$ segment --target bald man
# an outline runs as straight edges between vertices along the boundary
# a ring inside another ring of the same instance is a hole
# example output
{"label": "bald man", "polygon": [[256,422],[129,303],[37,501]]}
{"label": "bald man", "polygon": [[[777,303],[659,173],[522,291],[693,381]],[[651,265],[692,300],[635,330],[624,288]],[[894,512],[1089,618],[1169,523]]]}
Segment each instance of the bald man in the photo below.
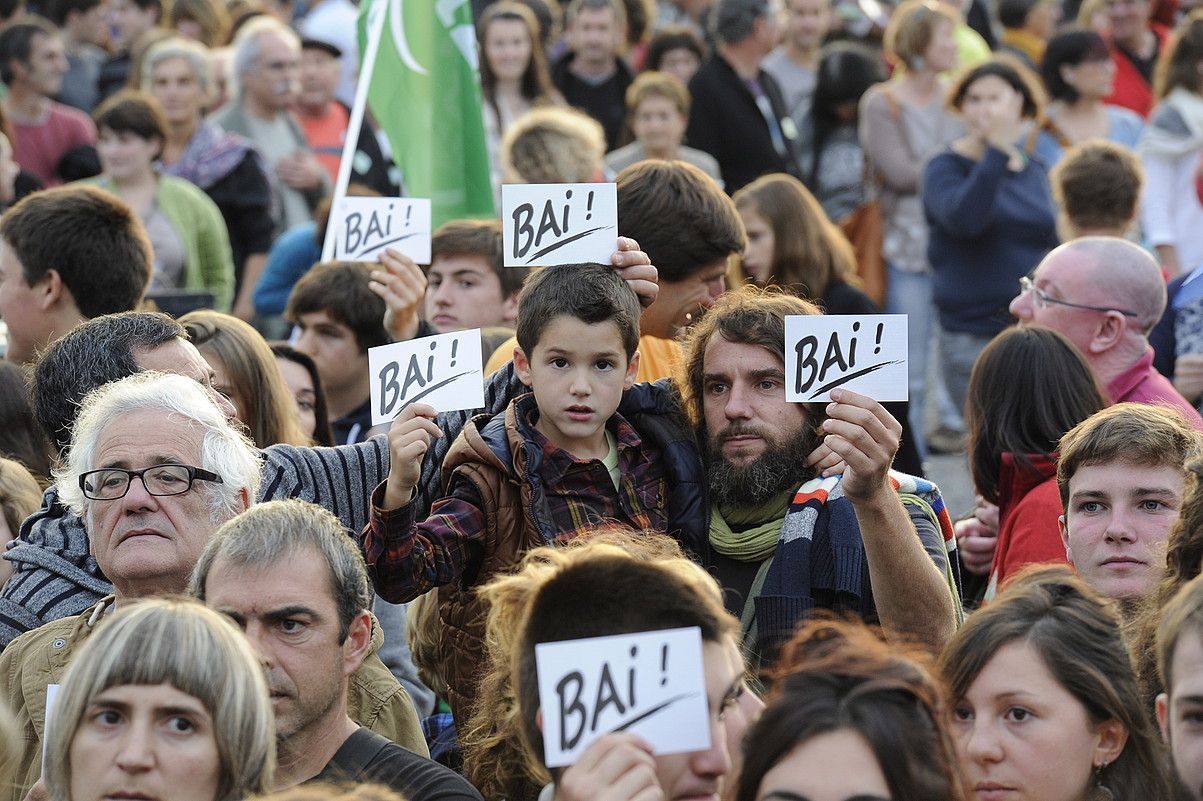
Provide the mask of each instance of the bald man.
{"label": "bald man", "polygon": [[1028,279],[1022,280],[1020,293],[1010,304],[1010,312],[1022,322],[1048,326],[1067,336],[1083,354],[1115,403],[1132,402],[1175,406],[1196,429],[1203,430],[1203,418],[1153,366],[1153,352],[1147,336],[1163,312],[1166,302],[1166,287],[1156,261],[1147,251],[1122,238],[1098,236],[1073,239],[1049,253]]}

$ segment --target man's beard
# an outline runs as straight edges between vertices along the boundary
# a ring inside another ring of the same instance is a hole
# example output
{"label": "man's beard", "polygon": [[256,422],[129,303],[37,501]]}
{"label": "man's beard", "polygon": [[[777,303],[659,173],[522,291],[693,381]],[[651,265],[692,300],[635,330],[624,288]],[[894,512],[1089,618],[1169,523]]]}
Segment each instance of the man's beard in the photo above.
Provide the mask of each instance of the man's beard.
{"label": "man's beard", "polygon": [[[785,440],[774,439],[759,426],[738,423],[733,423],[720,435],[710,435],[707,449],[707,463],[711,501],[721,507],[756,506],[789,489],[796,488],[816,475],[815,469],[807,464],[808,457],[821,441],[815,422],[808,416],[799,432]],[[765,451],[748,465],[736,465],[729,461],[722,451],[723,438],[742,434],[754,434],[764,437]]]}

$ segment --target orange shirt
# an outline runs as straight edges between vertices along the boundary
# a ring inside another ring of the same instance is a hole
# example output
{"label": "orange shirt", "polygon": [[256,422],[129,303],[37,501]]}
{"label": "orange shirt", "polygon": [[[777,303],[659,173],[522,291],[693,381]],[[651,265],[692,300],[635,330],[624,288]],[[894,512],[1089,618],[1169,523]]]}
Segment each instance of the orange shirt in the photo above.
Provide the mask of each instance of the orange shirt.
{"label": "orange shirt", "polygon": [[349,120],[349,112],[339,103],[331,101],[324,114],[317,116],[310,116],[298,111],[297,116],[305,135],[310,148],[319,161],[329,174],[332,181],[336,181],[344,142]]}

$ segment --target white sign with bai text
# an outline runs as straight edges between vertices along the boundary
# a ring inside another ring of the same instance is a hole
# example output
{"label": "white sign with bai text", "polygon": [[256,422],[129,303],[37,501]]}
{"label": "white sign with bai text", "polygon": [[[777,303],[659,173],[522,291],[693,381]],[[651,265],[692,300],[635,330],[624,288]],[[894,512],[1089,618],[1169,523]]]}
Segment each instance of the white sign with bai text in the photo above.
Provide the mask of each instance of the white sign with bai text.
{"label": "white sign with bai text", "polygon": [[572,765],[589,745],[605,733],[631,731],[646,739],[657,755],[703,750],[710,747],[710,716],[705,684],[700,630],[694,627],[539,644],[535,650],[547,767]]}
{"label": "white sign with bai text", "polygon": [[906,315],[790,315],[785,320],[786,399],[798,402],[829,402],[831,390],[843,387],[879,401],[903,401],[908,399],[908,335]]}
{"label": "white sign with bai text", "polygon": [[334,254],[336,260],[372,263],[385,248],[394,248],[422,266],[431,262],[431,200],[416,198],[341,197],[336,203],[329,222],[337,233]]}
{"label": "white sign with bai text", "polygon": [[502,216],[505,266],[524,267],[590,262],[608,264],[615,249],[618,235],[617,197],[615,183],[587,184],[531,184],[502,186]]}
{"label": "white sign with bai text", "polygon": [[372,348],[368,352],[373,426],[389,422],[406,406],[418,401],[432,405],[439,412],[484,408],[483,373],[480,328],[419,338]]}

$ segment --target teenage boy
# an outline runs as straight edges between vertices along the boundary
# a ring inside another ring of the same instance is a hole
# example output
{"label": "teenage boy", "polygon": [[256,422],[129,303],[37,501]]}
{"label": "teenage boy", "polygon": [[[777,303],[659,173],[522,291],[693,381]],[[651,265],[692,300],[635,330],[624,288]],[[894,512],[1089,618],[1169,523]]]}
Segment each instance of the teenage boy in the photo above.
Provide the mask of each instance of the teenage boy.
{"label": "teenage boy", "polygon": [[1161,611],[1156,637],[1156,660],[1159,677],[1164,690],[1156,697],[1156,716],[1169,751],[1176,778],[1181,788],[1180,797],[1196,801],[1203,801],[1203,728],[1197,722],[1203,711],[1203,577],[1197,576],[1184,585]]}
{"label": "teenage boy", "polygon": [[649,402],[637,405],[629,419],[615,413],[638,368],[639,303],[632,291],[607,268],[592,263],[546,267],[529,279],[520,299],[514,366],[518,378],[533,391],[515,399],[501,415],[471,420],[452,445],[442,465],[447,496],[436,502],[425,522],[414,521],[410,503],[431,438],[442,436],[432,407],[419,403],[404,409],[389,431],[391,463],[389,477],[376,490],[364,548],[377,593],[391,602],[405,602],[440,586],[440,616],[446,628],[440,649],[453,713],[461,724],[476,687],[475,671],[481,660],[484,610],[471,587],[514,565],[529,548],[569,538],[604,522],[671,533],[696,552],[706,547],[705,510],[701,498],[702,467],[687,428],[655,387],[637,393]]}
{"label": "teenage boy", "polygon": [[325,391],[336,445],[353,444],[367,439],[371,425],[368,349],[392,341],[384,328],[385,301],[369,287],[374,264],[335,262],[316,265],[298,281],[289,298],[284,317],[300,330],[295,346],[314,360]]}
{"label": "teenage boy", "polygon": [[1203,453],[1203,438],[1175,409],[1157,405],[1121,403],[1094,414],[1064,435],[1060,441],[1057,480],[1064,512],[1059,521],[1067,558],[1081,577],[1099,593],[1118,602],[1121,615],[1130,620],[1154,588],[1165,570],[1169,530],[1178,518],[1183,499],[1186,464]]}
{"label": "teenage boy", "polygon": [[501,226],[499,220],[459,220],[446,223],[433,233],[431,244],[431,263],[427,276],[428,282],[425,295],[425,317],[436,333],[446,333],[475,328],[507,327],[513,329],[517,319],[518,297],[528,269],[503,267],[504,250]]}

